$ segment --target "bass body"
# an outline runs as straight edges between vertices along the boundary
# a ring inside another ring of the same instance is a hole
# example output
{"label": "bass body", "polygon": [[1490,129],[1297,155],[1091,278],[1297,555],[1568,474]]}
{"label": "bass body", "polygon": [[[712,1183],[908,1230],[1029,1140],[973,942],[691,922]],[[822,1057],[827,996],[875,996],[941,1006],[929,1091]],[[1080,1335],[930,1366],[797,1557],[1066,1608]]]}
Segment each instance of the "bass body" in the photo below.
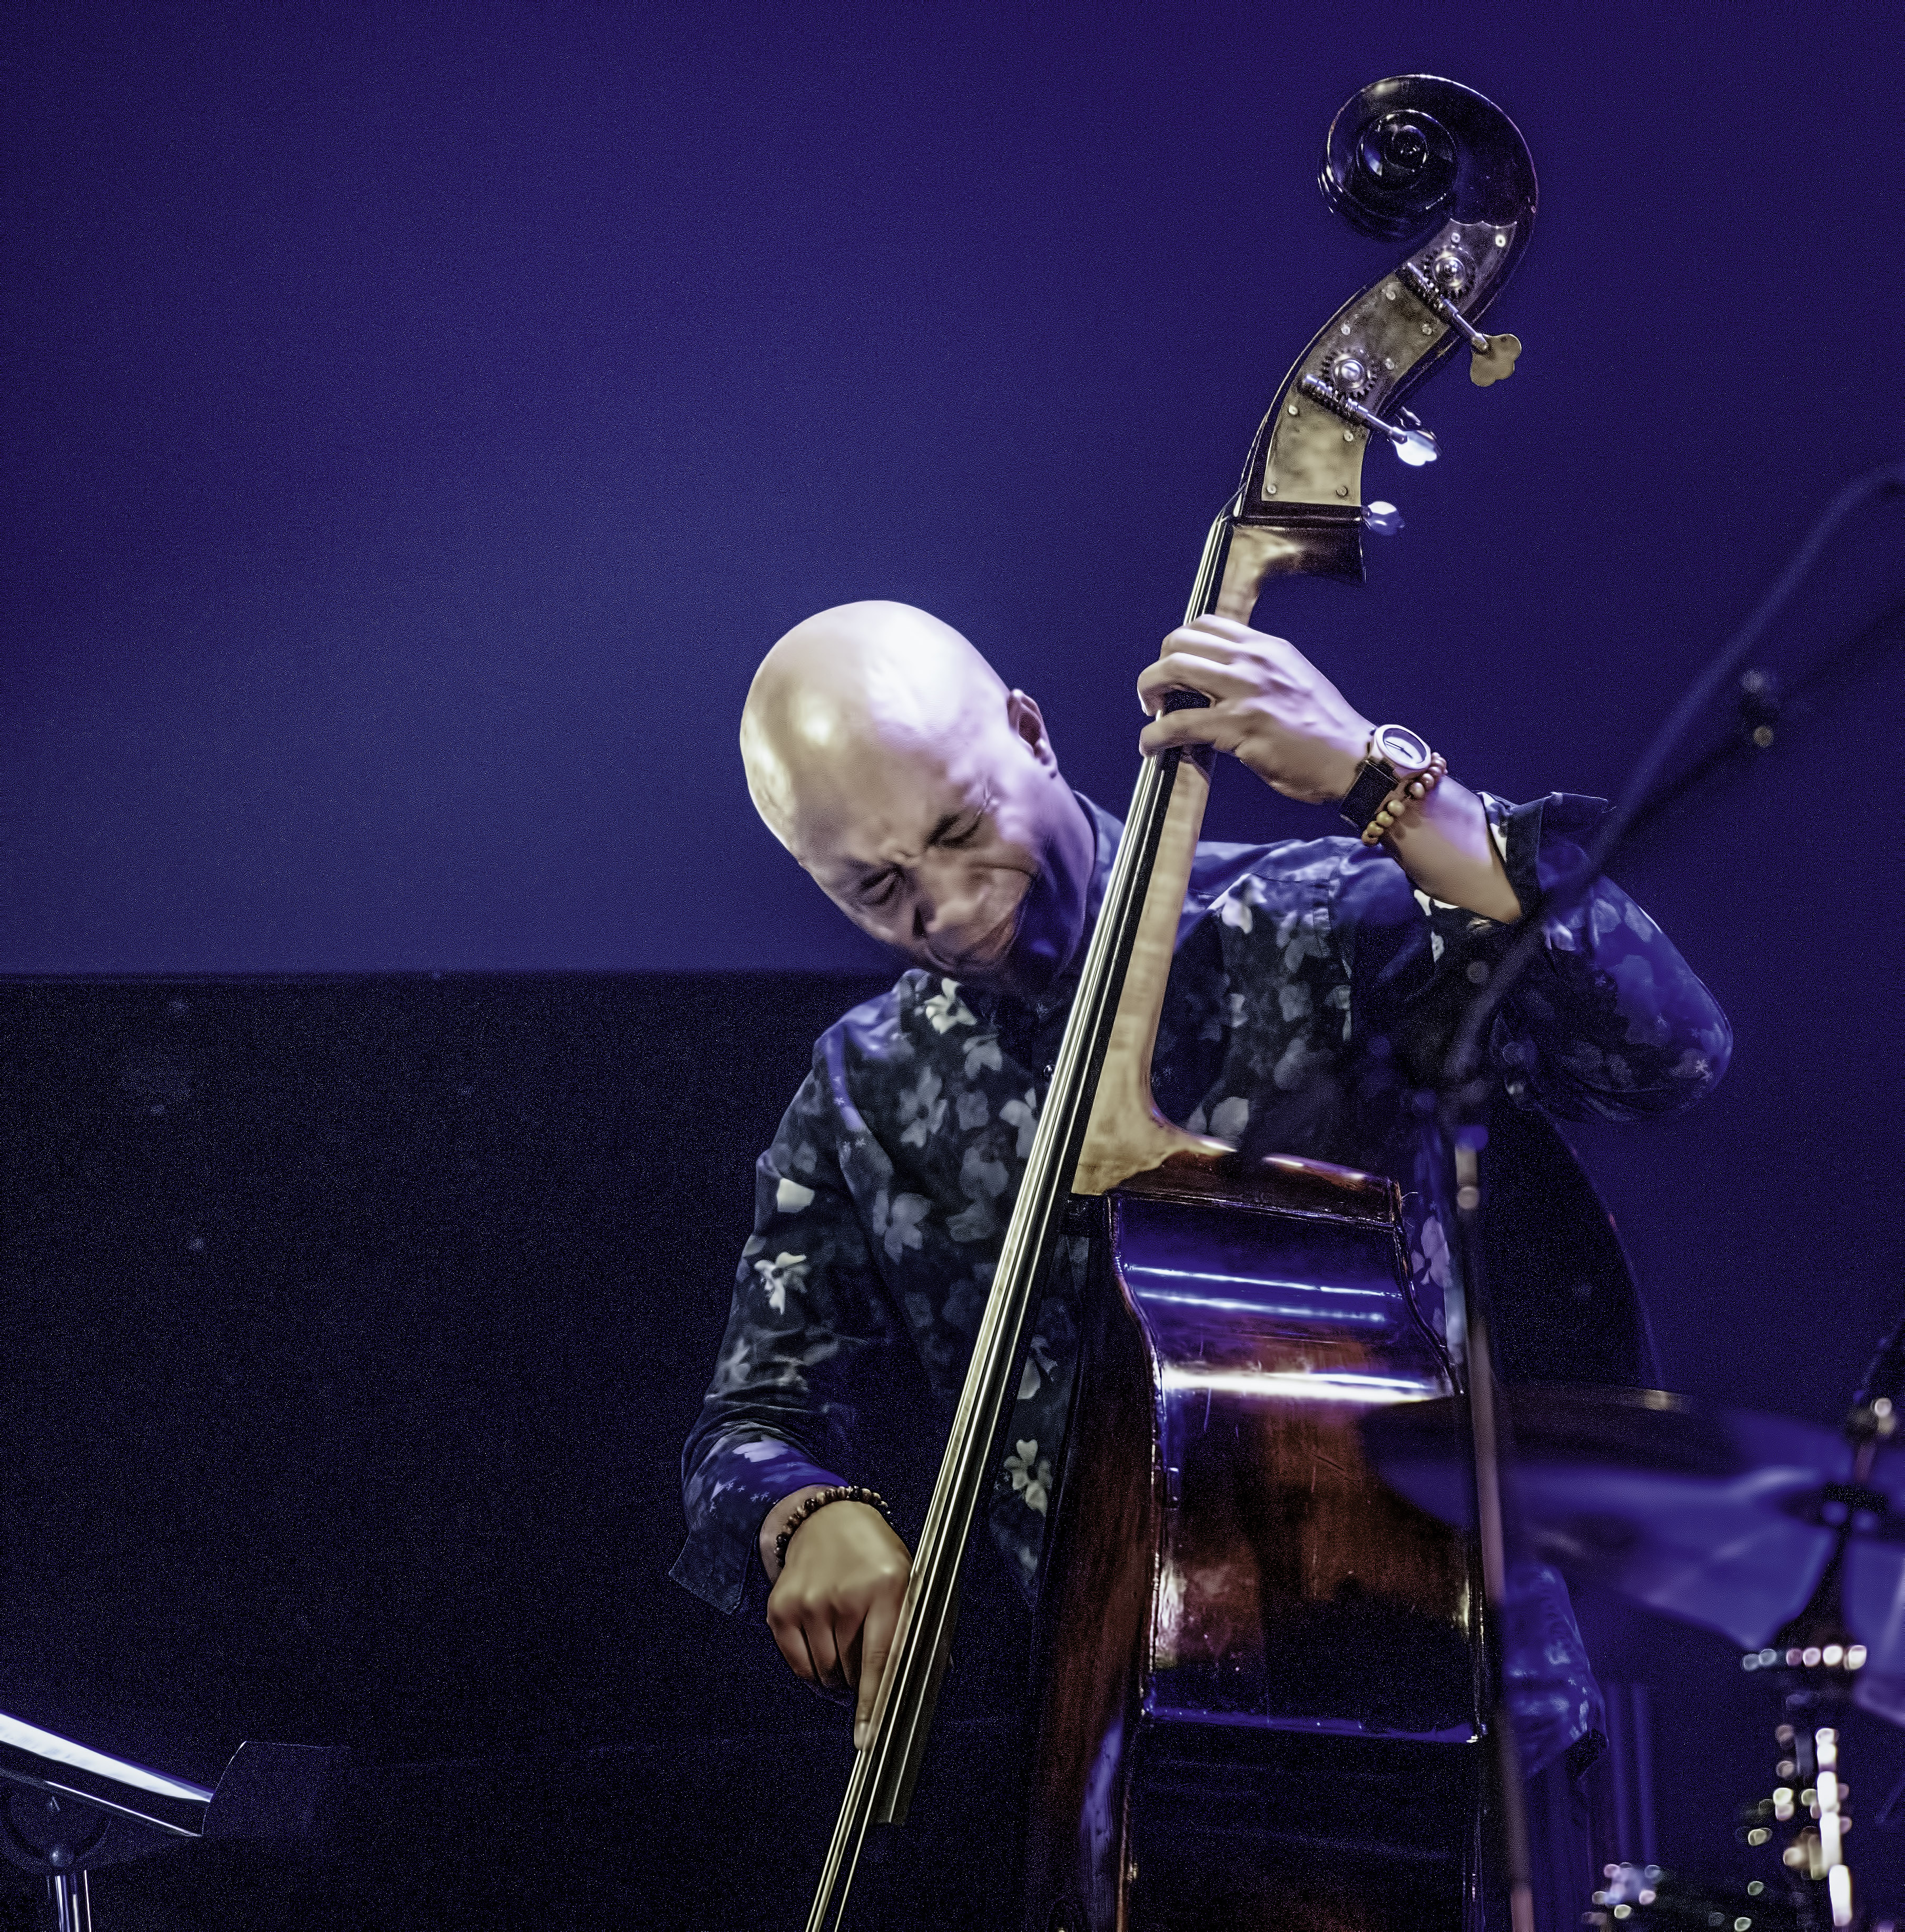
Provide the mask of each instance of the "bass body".
{"label": "bass body", "polygon": [[1410,1302],[1393,1184],[1322,1163],[1179,1159],[1092,1202],[1086,1351],[1040,1598],[1038,1726],[1029,1786],[1024,1932],[1155,1932],[1218,1924],[1242,1932],[1453,1932],[1474,1908],[1480,1774],[1469,1563],[1462,1539],[1381,1486],[1364,1460],[1357,1425],[1372,1406],[1434,1398],[1452,1389],[1443,1354]]}

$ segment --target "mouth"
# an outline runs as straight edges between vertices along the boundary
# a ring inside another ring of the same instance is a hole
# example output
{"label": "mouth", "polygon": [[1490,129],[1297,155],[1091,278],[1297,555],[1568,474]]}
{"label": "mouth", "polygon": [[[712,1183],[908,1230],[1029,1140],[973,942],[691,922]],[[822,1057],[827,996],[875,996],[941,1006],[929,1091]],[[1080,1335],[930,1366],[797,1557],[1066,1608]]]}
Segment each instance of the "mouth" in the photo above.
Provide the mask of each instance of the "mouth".
{"label": "mouth", "polygon": [[935,961],[947,973],[955,976],[963,973],[982,972],[996,968],[1008,955],[1017,938],[1019,922],[1024,909],[1026,896],[1023,892],[1013,908],[974,945],[968,947],[949,962]]}

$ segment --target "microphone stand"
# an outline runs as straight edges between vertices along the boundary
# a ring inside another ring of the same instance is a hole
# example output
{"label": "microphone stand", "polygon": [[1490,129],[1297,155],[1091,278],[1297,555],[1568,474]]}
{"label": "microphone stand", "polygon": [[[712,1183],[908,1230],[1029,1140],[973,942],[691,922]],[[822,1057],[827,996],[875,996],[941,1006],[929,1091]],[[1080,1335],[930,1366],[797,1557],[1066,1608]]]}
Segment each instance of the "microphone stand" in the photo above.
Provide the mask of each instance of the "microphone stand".
{"label": "microphone stand", "polygon": [[[1459,1304],[1462,1349],[1451,1348],[1469,1426],[1475,1557],[1480,1584],[1475,1704],[1481,1728],[1489,1747],[1491,1793],[1495,1801],[1495,1852],[1507,1882],[1512,1932],[1535,1932],[1530,1846],[1519,1754],[1506,1699],[1504,1641],[1507,1588],[1507,1555],[1502,1481],[1506,1463],[1489,1304],[1482,1274],[1480,1155],[1487,1132],[1478,1121],[1462,1120],[1453,1116],[1438,1123],[1446,1189],[1456,1204],[1450,1248],[1453,1298]],[[1478,1858],[1470,1932],[1480,1932],[1483,1916],[1480,1892],[1487,1862]]]}
{"label": "microphone stand", "polygon": [[1543,947],[1547,922],[1570,912],[1591,888],[1632,828],[1653,808],[1686,788],[1675,784],[1657,800],[1655,789],[1682,738],[1739,672],[1777,615],[1811,570],[1828,542],[1852,513],[1873,497],[1905,493],[1905,462],[1892,462],[1854,479],[1832,497],[1757,607],[1690,684],[1648,746],[1579,862],[1524,911],[1517,934],[1492,971],[1485,963],[1477,992],[1466,1002],[1429,1102],[1439,1130],[1445,1190],[1456,1208],[1450,1252],[1463,1340],[1458,1364],[1470,1427],[1476,1546],[1483,1588],[1477,1703],[1491,1745],[1498,1855],[1507,1880],[1512,1932],[1536,1932],[1525,1794],[1506,1692],[1502,1645],[1507,1580],[1503,1474],[1510,1457],[1499,1405],[1490,1300],[1482,1264],[1483,1154],[1497,1080],[1485,1061],[1486,1042],[1503,1003]]}

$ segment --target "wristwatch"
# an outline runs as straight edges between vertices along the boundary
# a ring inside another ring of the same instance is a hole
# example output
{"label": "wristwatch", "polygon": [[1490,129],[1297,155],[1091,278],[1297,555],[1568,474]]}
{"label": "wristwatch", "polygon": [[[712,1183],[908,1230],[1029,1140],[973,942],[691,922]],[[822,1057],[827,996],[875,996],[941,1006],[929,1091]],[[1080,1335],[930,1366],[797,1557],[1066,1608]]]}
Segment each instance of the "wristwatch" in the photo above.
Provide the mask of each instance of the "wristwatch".
{"label": "wristwatch", "polygon": [[1397,784],[1428,771],[1434,756],[1426,741],[1417,732],[1396,724],[1381,724],[1372,733],[1354,783],[1339,804],[1340,815],[1360,833],[1365,832]]}

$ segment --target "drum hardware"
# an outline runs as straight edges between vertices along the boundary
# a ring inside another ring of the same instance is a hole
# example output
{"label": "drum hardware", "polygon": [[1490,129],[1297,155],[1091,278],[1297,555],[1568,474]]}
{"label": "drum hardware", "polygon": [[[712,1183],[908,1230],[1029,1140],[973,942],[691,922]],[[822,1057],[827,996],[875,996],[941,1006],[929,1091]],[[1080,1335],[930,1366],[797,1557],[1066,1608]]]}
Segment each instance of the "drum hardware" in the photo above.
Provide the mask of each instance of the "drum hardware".
{"label": "drum hardware", "polygon": [[[1849,1704],[1905,1726],[1905,1451],[1894,1446],[1905,1378],[1905,1316],[1882,1341],[1838,1431],[1783,1417],[1715,1407],[1660,1390],[1522,1387],[1507,1392],[1516,1462],[1507,1478],[1514,1519],[1530,1551],[1576,1580],[1606,1586],[1647,1607],[1727,1635],[1742,1648],[1741,1666],[1778,1694],[1774,1786],[1743,1812],[1738,1836],[1753,1850],[1777,1846],[1778,1872],[1738,1895],[1651,1864],[1609,1866],[1584,1922],[1597,1926],[1731,1928],[1731,1932],[1892,1927],[1890,1918],[1864,1920],[1845,1847],[1851,1825],[1839,1712]],[[1369,1416],[1361,1426],[1369,1458],[1387,1482],[1429,1514],[1465,1527],[1470,1514],[1457,1405],[1439,1401],[1400,1404]]]}
{"label": "drum hardware", "polygon": [[1581,1922],[1584,1927],[1627,1932],[1798,1932],[1800,1922],[1779,1889],[1755,1879],[1742,1888],[1717,1887],[1655,1865],[1641,1866],[1629,1864],[1609,1864]]}
{"label": "drum hardware", "polygon": [[[1758,1849],[1780,1841],[1780,1866],[1796,1923],[1804,1932],[1858,1924],[1860,1911],[1844,1844],[1852,1825],[1835,1711],[1852,1702],[1898,1720],[1885,1670],[1864,1676],[1874,1658],[1847,1618],[1843,1584],[1854,1538],[1897,1540],[1900,1529],[1889,1492],[1876,1482],[1883,1449],[1898,1430],[1895,1398],[1905,1378],[1905,1317],[1880,1344],[1846,1416],[1843,1431],[1852,1456],[1849,1483],[1826,1484],[1816,1497],[1816,1520],[1835,1532],[1831,1554],[1805,1606],[1765,1645],[1742,1656],[1745,1671],[1771,1676],[1780,1695],[1783,1719],[1776,1727],[1775,1784],[1770,1795],[1749,1808],[1738,1830],[1742,1842]],[[1881,1688],[1873,1700],[1859,1696],[1867,1682]]]}

